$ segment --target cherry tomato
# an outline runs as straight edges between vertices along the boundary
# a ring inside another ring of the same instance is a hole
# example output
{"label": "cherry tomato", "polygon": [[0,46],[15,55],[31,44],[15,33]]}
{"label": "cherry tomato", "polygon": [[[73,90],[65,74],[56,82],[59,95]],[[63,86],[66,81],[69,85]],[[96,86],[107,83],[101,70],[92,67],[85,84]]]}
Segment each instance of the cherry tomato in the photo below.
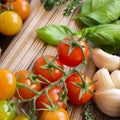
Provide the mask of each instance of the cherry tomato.
{"label": "cherry tomato", "polygon": [[17,116],[16,116],[14,120],[29,120],[29,119],[25,114],[21,114]]}
{"label": "cherry tomato", "polygon": [[2,34],[10,36],[13,35],[17,34],[21,29],[22,27],[22,19],[21,18],[16,12],[12,11],[5,11],[1,13],[0,16],[0,31]]}
{"label": "cherry tomato", "polygon": [[[84,59],[81,49],[79,47],[75,47],[71,53],[69,54],[68,54],[70,49],[70,45],[67,44],[63,42],[60,42],[59,46],[58,44],[58,49],[57,50],[60,61],[64,64],[70,67],[74,67],[80,64]],[[81,46],[82,44],[83,48],[82,49],[84,54],[87,60],[89,56],[89,49],[87,43],[84,41],[82,40],[79,42]],[[72,38],[68,37],[63,40],[71,41],[69,40]],[[73,38],[76,40],[78,40],[78,38],[76,37]]]}
{"label": "cherry tomato", "polygon": [[70,120],[70,118],[68,112],[61,108],[58,109],[54,111],[44,111],[41,115],[39,120]]}
{"label": "cherry tomato", "polygon": [[[48,68],[51,68],[49,69],[47,68],[45,69],[41,67],[47,65],[45,59],[45,58],[46,57],[42,56],[38,58],[34,64],[34,74],[40,75],[44,77],[50,81],[51,82],[57,81],[59,79],[63,76],[63,73],[59,70],[55,68],[51,67]],[[56,59],[54,63],[55,65],[59,66],[59,69],[60,67],[63,71],[63,64],[58,60],[60,59]],[[53,56],[47,55],[46,58],[51,61],[52,61],[54,57]],[[50,69],[52,70],[52,74],[50,70]]]}
{"label": "cherry tomato", "polygon": [[16,89],[16,78],[13,72],[9,70],[1,69],[0,70],[0,100],[3,100],[11,98],[14,94]]}
{"label": "cherry tomato", "polygon": [[17,12],[19,14],[23,21],[26,20],[30,13],[30,5],[28,1],[26,0],[12,0],[14,1],[9,1],[5,3],[6,5],[13,8],[13,11]]}
{"label": "cherry tomato", "polygon": [[9,102],[6,100],[0,100],[0,120],[13,120],[15,118],[16,114],[16,112],[14,106],[11,106]]}
{"label": "cherry tomato", "polygon": [[[17,82],[22,83],[28,86],[34,90],[39,91],[41,90],[41,84],[39,83],[33,83],[31,79],[29,77],[30,72],[28,71],[23,70],[16,73],[17,78]],[[20,95],[23,99],[29,99],[33,97],[34,95],[35,97],[35,93],[34,93],[26,88],[18,88],[18,91]],[[18,97],[17,93],[16,92],[15,96]]]}
{"label": "cherry tomato", "polygon": [[[79,96],[82,88],[84,89],[84,90],[89,89],[92,93],[94,90],[94,85],[93,84],[89,86],[86,86],[88,85],[88,83],[92,82],[91,78],[88,76],[85,77],[86,81],[86,82],[87,85],[82,86],[84,87],[81,88],[73,84],[73,82],[80,84],[82,84],[83,83],[80,77],[77,73],[75,73],[71,74],[66,80],[66,83],[68,91],[68,98],[70,99],[68,99],[71,103],[76,104],[83,104],[87,102],[92,98],[93,94],[89,92],[85,91],[85,92],[81,97],[79,100]],[[83,78],[84,76],[84,74],[80,74],[82,75]]]}
{"label": "cherry tomato", "polygon": [[26,70],[22,70],[15,73],[15,74],[18,80],[19,79],[24,78],[28,78],[28,77],[30,73],[30,72]]}
{"label": "cherry tomato", "polygon": [[[48,94],[50,98],[53,102],[54,104],[57,103],[57,106],[61,107],[65,109],[66,107],[66,106],[60,99],[60,92],[62,92],[62,90],[59,86],[55,86],[51,88],[48,92]],[[46,95],[47,94],[42,94],[42,95],[38,97],[36,102],[37,106],[37,108],[47,108],[42,104],[44,103],[48,105],[50,105],[49,101]]]}

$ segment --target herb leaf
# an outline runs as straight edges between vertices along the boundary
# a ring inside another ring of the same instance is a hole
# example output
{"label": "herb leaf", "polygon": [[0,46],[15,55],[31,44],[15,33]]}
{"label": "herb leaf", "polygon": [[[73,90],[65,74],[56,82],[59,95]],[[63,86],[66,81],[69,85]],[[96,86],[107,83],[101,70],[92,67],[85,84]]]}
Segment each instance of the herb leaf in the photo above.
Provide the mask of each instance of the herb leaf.
{"label": "herb leaf", "polygon": [[112,53],[110,54],[114,54],[117,53],[120,49],[120,31],[119,33],[120,29],[120,23],[118,20],[117,23],[112,24],[108,24],[100,25],[92,27],[84,28],[77,33],[79,35],[83,37],[85,37],[93,43],[101,48],[107,52]]}
{"label": "herb leaf", "polygon": [[75,8],[79,6],[80,0],[72,0],[72,2],[68,4],[66,8],[63,13],[64,16],[69,16]]}
{"label": "herb leaf", "polygon": [[95,117],[93,113],[93,108],[92,101],[90,101],[86,103],[82,112],[83,120],[95,120]]}
{"label": "herb leaf", "polygon": [[80,13],[76,18],[81,22],[88,26],[93,26],[101,24],[110,23],[114,22],[116,20],[120,17],[120,0],[85,0],[82,5]]}
{"label": "herb leaf", "polygon": [[41,28],[38,28],[36,31],[38,37],[45,42],[49,44],[57,46],[61,40],[62,40],[66,37],[68,36],[75,35],[76,32],[72,29],[67,27],[68,26],[61,25],[57,25],[53,24],[51,25],[45,26]]}
{"label": "herb leaf", "polygon": [[[52,10],[54,6],[59,6],[67,3],[69,0],[40,0],[41,3],[44,4],[44,8],[47,10]],[[68,16],[72,13],[75,8],[79,6],[80,0],[71,0],[71,2],[68,2],[70,3],[66,5],[66,8],[63,13],[64,16]]]}

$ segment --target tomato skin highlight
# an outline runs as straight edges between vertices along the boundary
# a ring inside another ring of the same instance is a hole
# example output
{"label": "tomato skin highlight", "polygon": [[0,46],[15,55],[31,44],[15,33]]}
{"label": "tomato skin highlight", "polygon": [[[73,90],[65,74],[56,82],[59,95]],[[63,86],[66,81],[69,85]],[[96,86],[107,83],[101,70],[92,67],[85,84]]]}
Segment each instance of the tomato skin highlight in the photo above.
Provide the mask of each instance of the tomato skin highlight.
{"label": "tomato skin highlight", "polygon": [[0,100],[4,100],[9,99],[14,95],[16,88],[16,77],[14,73],[12,71],[4,69],[0,69]]}
{"label": "tomato skin highlight", "polygon": [[[28,86],[34,90],[39,91],[41,90],[41,84],[39,83],[33,83],[31,79],[28,77],[30,73],[29,71],[23,70],[22,71],[18,71],[16,74],[17,80],[18,78],[17,82],[24,84]],[[18,91],[20,95],[23,99],[29,99],[35,96],[35,93],[34,93],[26,88],[18,88]],[[19,99],[20,99],[17,93],[15,93],[15,97]]]}
{"label": "tomato skin highlight", "polygon": [[[58,54],[58,56],[61,62],[66,65],[70,67],[75,67],[81,63],[82,63],[84,59],[81,49],[78,47],[74,48],[74,49],[70,54],[69,56],[68,54],[70,47],[69,45],[63,42],[60,42],[58,46],[57,52]],[[86,42],[82,40],[79,42],[83,47],[84,45],[84,48],[82,48],[86,58],[87,60],[89,56],[89,48]],[[68,37],[63,40],[65,40],[70,41],[70,37]],[[78,38],[76,37],[73,38],[76,40],[78,40]]]}
{"label": "tomato skin highlight", "polygon": [[30,13],[30,5],[28,1],[26,0],[15,0],[13,1],[8,1],[4,4],[10,7],[12,6],[13,10],[11,11],[14,11],[18,13],[24,22],[26,20]]}
{"label": "tomato skin highlight", "polygon": [[68,112],[61,108],[58,109],[54,111],[44,111],[41,115],[39,120],[70,120],[70,118]]}
{"label": "tomato skin highlight", "polygon": [[[79,100],[79,95],[81,88],[78,87],[73,84],[73,82],[79,83],[82,84],[82,81],[80,77],[77,73],[74,73],[72,74],[67,78],[65,82],[66,82],[66,84],[68,91],[68,101],[73,104],[80,104],[81,105],[88,102],[93,96],[94,95],[88,92],[85,92]],[[94,85],[93,84],[88,87],[90,91],[91,90],[93,93],[94,91]],[[86,76],[86,83],[87,83],[91,82],[91,78],[88,76]],[[84,77],[84,74],[82,74],[82,77]]]}
{"label": "tomato skin highlight", "polygon": [[22,19],[21,18],[16,12],[12,11],[5,11],[1,13],[0,16],[0,32],[5,35],[10,36],[17,34],[21,29],[22,27]]}
{"label": "tomato skin highlight", "polygon": [[10,103],[6,100],[0,100],[0,120],[13,120],[15,117],[16,116],[16,112],[14,108],[12,107],[14,106],[10,106]]}
{"label": "tomato skin highlight", "polygon": [[[60,92],[63,90],[58,86],[53,86],[48,92],[48,94],[50,98],[53,102],[55,104],[57,101],[57,106],[60,107],[64,108],[65,110],[66,108],[65,102],[64,104],[60,99]],[[46,95],[47,94],[42,94],[42,95],[38,97],[36,102],[37,108],[47,108],[41,103],[44,103],[48,105],[50,105],[49,101]]]}
{"label": "tomato skin highlight", "polygon": [[[50,69],[44,69],[40,67],[46,65],[46,62],[44,56],[42,56],[40,57],[35,61],[34,65],[34,69],[32,70],[34,70],[34,74],[43,76],[44,77],[50,81],[50,82],[54,82],[61,78],[63,75],[63,73],[57,69],[56,68],[52,68],[53,76],[51,73],[49,70]],[[58,60],[60,59],[56,59],[54,63],[58,66],[63,70],[64,68],[63,69],[63,64]],[[46,55],[46,56],[49,60],[53,60],[54,57],[50,55]]]}

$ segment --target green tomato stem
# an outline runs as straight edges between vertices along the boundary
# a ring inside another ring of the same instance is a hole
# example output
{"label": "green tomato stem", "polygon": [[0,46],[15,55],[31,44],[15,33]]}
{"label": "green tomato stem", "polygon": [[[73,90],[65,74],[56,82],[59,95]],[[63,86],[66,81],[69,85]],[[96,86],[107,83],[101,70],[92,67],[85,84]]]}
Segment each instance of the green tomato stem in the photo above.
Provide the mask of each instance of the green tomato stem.
{"label": "green tomato stem", "polygon": [[[68,91],[66,85],[65,81],[68,76],[76,72],[79,73],[79,69],[84,65],[86,64],[84,64],[86,60],[87,59],[84,59],[84,60],[81,64],[74,68],[69,70],[68,72],[65,72],[60,68],[57,66],[56,68],[56,65],[52,63],[52,64],[50,63],[51,67],[55,68],[59,70],[64,73],[64,76],[62,77],[58,80],[54,82],[52,82],[52,83],[45,78],[39,75],[34,75],[33,78],[41,78],[46,81],[49,85],[45,88],[40,91],[39,92],[34,90],[28,86],[22,83],[17,82],[17,90],[20,88],[25,88],[33,92],[34,94],[35,92],[35,96],[33,98],[26,100],[22,99],[17,102],[20,103],[29,102],[27,101],[32,102],[33,106],[32,111],[32,118],[33,116],[33,115],[36,111],[41,110],[43,109],[37,109],[36,106],[36,102],[37,98],[43,94],[46,94],[47,97],[49,102],[50,102],[50,108],[49,106],[47,107],[51,110],[55,110],[59,108],[55,105],[57,104],[54,104],[50,97],[49,98],[48,92],[52,87],[61,83],[63,84],[64,90],[64,94],[60,94],[63,96],[63,101],[66,105],[67,101],[67,100],[65,96],[67,96]],[[83,83],[83,85],[85,81],[83,80],[82,79]],[[49,62],[51,62],[51,61],[47,61],[49,65]],[[79,47],[82,49],[82,48],[80,45]],[[33,82],[38,82],[36,81],[35,81]],[[85,56],[83,57],[85,58]],[[84,53],[83,54],[84,56]]]}
{"label": "green tomato stem", "polygon": [[27,88],[28,89],[37,95],[39,95],[39,92],[33,89],[25,84],[17,82],[17,87],[20,88]]}

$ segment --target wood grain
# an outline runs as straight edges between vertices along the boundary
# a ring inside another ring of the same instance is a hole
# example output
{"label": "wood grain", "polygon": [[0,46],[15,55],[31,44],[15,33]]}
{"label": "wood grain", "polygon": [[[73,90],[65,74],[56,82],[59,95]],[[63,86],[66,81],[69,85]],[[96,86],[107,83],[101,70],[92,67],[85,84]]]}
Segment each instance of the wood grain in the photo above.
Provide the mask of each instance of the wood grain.
{"label": "wood grain", "polygon": [[[43,55],[48,54],[55,55],[56,53],[56,47],[51,46],[46,44],[40,40],[38,38],[36,35],[35,30],[40,27],[50,24],[61,24],[69,26],[72,28],[74,28],[76,30],[80,29],[72,19],[78,12],[79,8],[75,10],[75,11],[71,16],[67,17],[63,17],[62,13],[65,7],[64,5],[58,8],[54,8],[53,10],[49,12],[45,11],[39,0],[31,0],[31,13],[29,17],[25,22],[23,27],[19,34],[16,35],[8,47],[0,58],[0,68],[9,69],[15,72],[20,70],[27,69],[31,70],[33,66],[34,62],[40,55],[45,54]],[[82,120],[81,113],[83,106],[79,106],[73,105],[69,104],[71,105],[67,109],[70,115],[71,120]],[[96,118],[96,120],[120,120],[120,118],[111,118],[104,115],[94,106],[94,111]],[[88,74],[92,77],[96,69],[91,59],[92,58],[90,58],[88,66],[87,65],[87,69],[89,68]],[[85,70],[86,68],[85,66],[82,70]]]}

